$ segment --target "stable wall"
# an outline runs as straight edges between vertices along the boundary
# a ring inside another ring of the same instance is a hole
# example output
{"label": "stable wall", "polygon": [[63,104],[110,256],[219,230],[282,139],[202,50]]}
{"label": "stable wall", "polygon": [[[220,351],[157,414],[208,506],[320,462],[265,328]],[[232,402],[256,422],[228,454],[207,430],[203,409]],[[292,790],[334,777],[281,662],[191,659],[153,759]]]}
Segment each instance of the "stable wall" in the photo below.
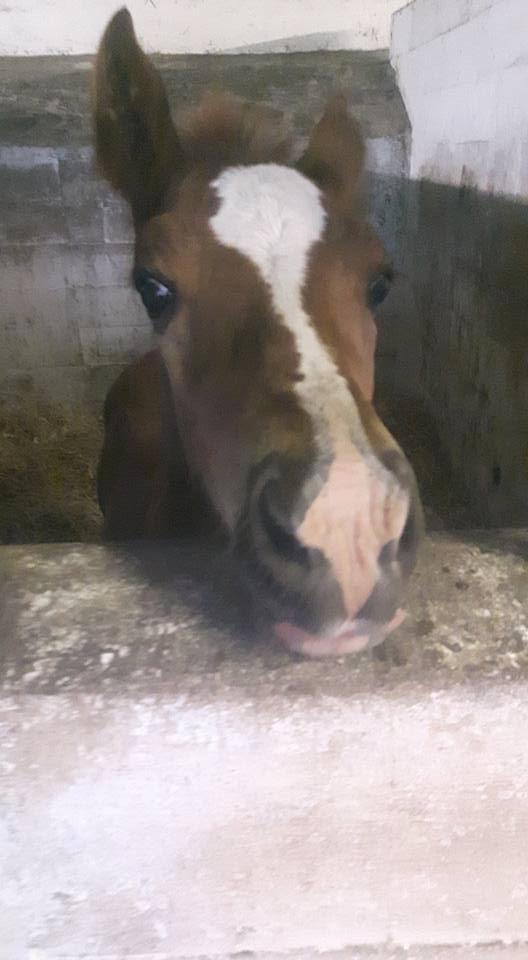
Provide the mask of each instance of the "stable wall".
{"label": "stable wall", "polygon": [[408,112],[413,133],[409,172],[413,179],[424,178],[447,184],[473,186],[483,191],[528,198],[528,7],[525,0],[415,0],[395,14],[392,27],[391,58]]}
{"label": "stable wall", "polygon": [[[528,515],[528,99],[528,5],[522,0],[416,0],[394,15],[391,57],[410,120],[412,133],[409,161],[411,180],[406,191],[405,244],[400,256],[411,287],[405,339],[394,347],[396,388],[422,396],[436,424],[443,447],[465,486],[476,523],[521,523]],[[418,372],[414,379],[404,375],[410,362]]]}

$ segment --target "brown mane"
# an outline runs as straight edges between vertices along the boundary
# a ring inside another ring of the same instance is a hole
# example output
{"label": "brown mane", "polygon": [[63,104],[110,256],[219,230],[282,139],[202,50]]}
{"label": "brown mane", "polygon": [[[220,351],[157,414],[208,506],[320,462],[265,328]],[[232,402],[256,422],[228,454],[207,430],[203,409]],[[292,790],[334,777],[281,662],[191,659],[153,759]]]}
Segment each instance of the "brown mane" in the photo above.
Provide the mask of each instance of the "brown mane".
{"label": "brown mane", "polygon": [[201,165],[220,167],[231,165],[245,165],[272,162],[285,164],[292,162],[293,148],[291,133],[285,116],[279,111],[265,105],[251,103],[224,92],[210,92],[205,94],[200,102],[179,115],[177,127],[184,152],[190,166]]}

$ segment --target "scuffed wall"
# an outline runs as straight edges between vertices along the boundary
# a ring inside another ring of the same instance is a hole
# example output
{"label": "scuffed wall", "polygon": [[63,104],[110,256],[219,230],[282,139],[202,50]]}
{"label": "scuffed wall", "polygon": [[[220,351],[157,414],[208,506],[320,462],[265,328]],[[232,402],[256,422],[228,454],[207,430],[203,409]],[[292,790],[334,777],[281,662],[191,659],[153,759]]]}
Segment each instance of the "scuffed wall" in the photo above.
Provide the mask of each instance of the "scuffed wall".
{"label": "scuffed wall", "polygon": [[424,177],[445,183],[457,184],[463,181],[488,192],[513,194],[528,197],[528,12],[526,0],[416,0],[395,15],[393,20],[391,57],[410,118],[413,136],[410,173],[413,178]]}
{"label": "scuffed wall", "polygon": [[[394,16],[391,55],[411,123],[410,167],[412,180],[406,189],[405,240],[402,259],[409,284],[409,314],[402,326],[407,331],[394,369],[399,390],[411,390],[423,397],[437,425],[444,451],[437,463],[441,472],[446,454],[465,483],[467,499],[475,522],[506,524],[528,521],[528,96],[528,4],[523,0],[417,0]],[[405,376],[405,363],[414,365],[419,374],[413,381]]]}

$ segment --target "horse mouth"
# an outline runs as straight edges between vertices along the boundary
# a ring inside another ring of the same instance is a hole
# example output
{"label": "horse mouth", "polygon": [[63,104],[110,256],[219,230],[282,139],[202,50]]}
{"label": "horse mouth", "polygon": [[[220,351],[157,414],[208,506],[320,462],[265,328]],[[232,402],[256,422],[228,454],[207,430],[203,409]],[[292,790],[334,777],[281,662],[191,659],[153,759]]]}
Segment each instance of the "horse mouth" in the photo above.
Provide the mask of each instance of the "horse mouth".
{"label": "horse mouth", "polygon": [[407,613],[399,607],[389,623],[380,624],[361,619],[346,622],[332,632],[320,635],[312,634],[292,624],[285,622],[278,623],[273,628],[275,636],[289,652],[312,658],[338,657],[350,654],[355,654],[378,645],[405,621]]}

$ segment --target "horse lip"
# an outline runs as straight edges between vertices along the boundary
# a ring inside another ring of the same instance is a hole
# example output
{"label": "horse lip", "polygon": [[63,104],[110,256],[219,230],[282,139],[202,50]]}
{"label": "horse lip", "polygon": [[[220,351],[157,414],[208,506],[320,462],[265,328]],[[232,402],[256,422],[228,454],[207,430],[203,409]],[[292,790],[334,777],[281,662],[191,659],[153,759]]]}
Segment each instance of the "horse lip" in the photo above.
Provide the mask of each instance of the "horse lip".
{"label": "horse lip", "polygon": [[314,658],[337,656],[360,652],[368,648],[378,645],[406,619],[406,613],[399,607],[392,618],[388,623],[380,624],[370,623],[363,620],[355,620],[344,623],[337,630],[318,636],[287,622],[277,623],[273,628],[276,638],[291,652]]}

